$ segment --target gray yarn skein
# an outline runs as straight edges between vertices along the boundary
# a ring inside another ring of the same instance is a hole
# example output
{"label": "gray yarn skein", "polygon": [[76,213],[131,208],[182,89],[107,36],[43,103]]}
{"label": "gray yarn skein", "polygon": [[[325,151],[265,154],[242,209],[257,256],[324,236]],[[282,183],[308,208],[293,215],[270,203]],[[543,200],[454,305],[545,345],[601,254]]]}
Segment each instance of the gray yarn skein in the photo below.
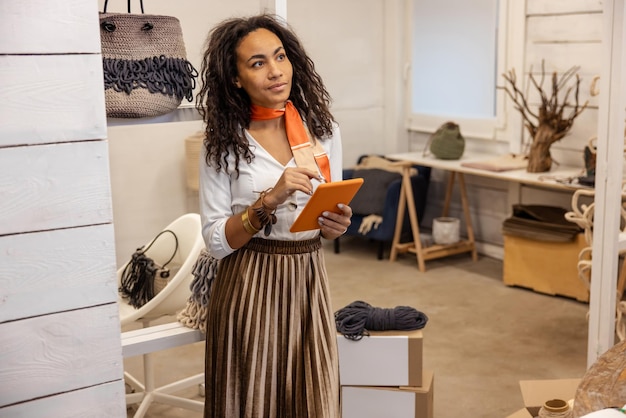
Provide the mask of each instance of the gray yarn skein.
{"label": "gray yarn skein", "polygon": [[212,292],[212,286],[217,274],[218,266],[218,260],[210,256],[206,250],[202,250],[195,264],[192,269],[192,273],[194,277],[190,285],[191,294],[184,309],[178,313],[177,320],[187,327],[200,330],[204,333],[206,333],[209,300]]}
{"label": "gray yarn skein", "polygon": [[373,307],[368,303],[361,301],[356,301],[335,312],[335,319],[337,331],[341,333],[345,337],[352,340],[359,340],[364,336],[369,335],[369,331],[406,330],[415,330],[424,328],[429,318],[422,312],[408,306],[400,306],[390,309]]}
{"label": "gray yarn skein", "polygon": [[190,284],[191,294],[190,299],[202,307],[208,306],[208,303],[211,293],[213,281],[217,274],[218,260],[210,256],[206,250],[203,250],[194,266],[193,271],[194,278]]}

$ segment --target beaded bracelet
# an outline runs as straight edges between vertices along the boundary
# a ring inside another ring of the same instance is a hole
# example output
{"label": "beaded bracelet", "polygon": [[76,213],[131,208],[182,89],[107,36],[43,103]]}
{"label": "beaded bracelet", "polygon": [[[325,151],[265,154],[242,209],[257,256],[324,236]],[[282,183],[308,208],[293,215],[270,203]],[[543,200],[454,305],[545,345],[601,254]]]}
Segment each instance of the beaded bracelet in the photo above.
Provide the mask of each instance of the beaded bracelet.
{"label": "beaded bracelet", "polygon": [[243,226],[246,232],[251,235],[254,235],[260,231],[260,229],[258,229],[251,223],[249,218],[248,211],[249,207],[247,208],[246,208],[241,217]]}
{"label": "beaded bracelet", "polygon": [[264,228],[264,235],[269,236],[271,232],[273,225],[277,223],[277,218],[275,214],[277,208],[272,208],[266,205],[264,201],[265,195],[273,188],[269,188],[259,193],[261,194],[259,198],[261,205],[260,207],[253,207],[254,212],[259,220],[261,224],[261,228]]}

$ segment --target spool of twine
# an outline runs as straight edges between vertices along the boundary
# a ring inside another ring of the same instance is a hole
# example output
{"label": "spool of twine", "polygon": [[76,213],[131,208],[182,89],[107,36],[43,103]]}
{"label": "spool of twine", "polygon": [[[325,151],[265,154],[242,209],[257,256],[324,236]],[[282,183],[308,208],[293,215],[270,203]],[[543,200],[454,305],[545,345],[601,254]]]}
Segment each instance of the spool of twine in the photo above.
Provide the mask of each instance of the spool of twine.
{"label": "spool of twine", "polygon": [[553,399],[545,402],[543,406],[540,408],[538,418],[573,418],[572,411],[569,405],[565,400],[557,399]]}

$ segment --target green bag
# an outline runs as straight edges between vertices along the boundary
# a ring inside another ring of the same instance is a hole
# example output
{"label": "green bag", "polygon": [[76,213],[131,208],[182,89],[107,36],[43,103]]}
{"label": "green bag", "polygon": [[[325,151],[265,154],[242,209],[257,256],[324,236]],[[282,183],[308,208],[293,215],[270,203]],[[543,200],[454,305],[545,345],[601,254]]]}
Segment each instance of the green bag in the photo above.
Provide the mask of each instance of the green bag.
{"label": "green bag", "polygon": [[461,135],[459,125],[453,122],[446,122],[438,128],[436,132],[431,136],[427,145],[424,151],[425,156],[428,150],[438,159],[451,160],[460,159],[463,154],[465,146],[465,141],[463,136]]}

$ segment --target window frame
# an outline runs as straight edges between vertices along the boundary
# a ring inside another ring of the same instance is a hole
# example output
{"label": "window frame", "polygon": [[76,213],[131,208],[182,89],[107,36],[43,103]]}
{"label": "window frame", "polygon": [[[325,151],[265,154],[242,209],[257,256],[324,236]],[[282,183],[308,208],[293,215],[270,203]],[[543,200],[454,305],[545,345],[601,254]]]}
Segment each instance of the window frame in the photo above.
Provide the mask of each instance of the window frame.
{"label": "window frame", "polygon": [[[407,126],[409,131],[431,133],[444,123],[452,119],[461,126],[465,137],[470,138],[503,141],[509,142],[511,151],[518,153],[521,147],[522,121],[518,111],[514,109],[513,104],[502,89],[496,89],[496,115],[492,118],[462,118],[455,115],[446,116],[412,112],[412,80],[410,76],[412,72],[408,71],[406,91],[408,92],[405,105]],[[497,43],[497,86],[503,85],[501,75],[507,71],[514,68],[519,76],[524,75],[524,58],[525,20],[526,0],[498,0],[498,19],[499,33]],[[406,28],[406,50],[407,62],[412,66],[412,20],[408,18],[409,22]],[[405,0],[405,10],[408,16],[413,16],[413,0]]]}

